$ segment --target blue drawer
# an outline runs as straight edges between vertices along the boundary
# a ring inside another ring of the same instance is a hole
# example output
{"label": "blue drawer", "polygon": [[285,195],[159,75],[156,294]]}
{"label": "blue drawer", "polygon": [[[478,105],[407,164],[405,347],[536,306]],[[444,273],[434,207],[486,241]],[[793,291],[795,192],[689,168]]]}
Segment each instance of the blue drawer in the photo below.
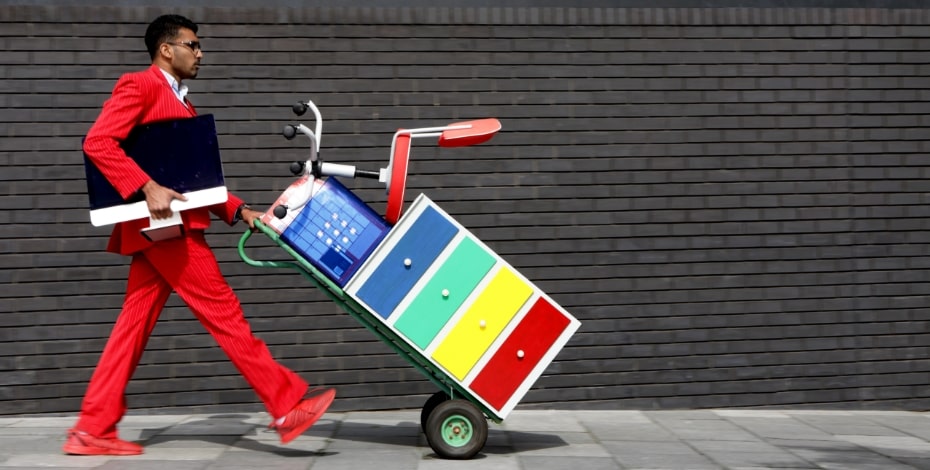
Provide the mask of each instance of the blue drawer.
{"label": "blue drawer", "polygon": [[359,289],[356,296],[367,304],[369,308],[383,318],[387,319],[401,301],[457,233],[459,229],[432,207],[427,207],[417,218],[386,257]]}

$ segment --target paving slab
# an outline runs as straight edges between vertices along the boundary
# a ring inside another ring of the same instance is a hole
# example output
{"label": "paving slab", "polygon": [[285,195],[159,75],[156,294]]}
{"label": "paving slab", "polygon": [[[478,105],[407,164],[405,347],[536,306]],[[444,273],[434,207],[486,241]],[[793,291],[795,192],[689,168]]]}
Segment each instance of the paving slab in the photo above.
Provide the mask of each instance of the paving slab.
{"label": "paving slab", "polygon": [[235,470],[244,469],[299,470],[356,470],[361,468],[435,470],[477,469],[484,470],[559,470],[563,469],[608,470],[750,470],[773,469],[889,470],[930,470],[930,413],[885,411],[719,409],[715,410],[557,410],[517,409],[502,424],[489,423],[488,441],[482,451],[472,460],[456,461],[440,459],[429,446],[420,428],[420,410],[327,413],[315,426],[284,447],[275,432],[266,426],[271,421],[266,413],[236,413],[149,415],[136,411],[120,424],[121,437],[143,443],[146,454],[128,457],[86,457],[62,455],[60,449],[73,416],[20,416],[0,418],[0,470],[52,468],[122,470]]}
{"label": "paving slab", "polygon": [[649,469],[677,469],[710,470],[722,468],[687,443],[672,440],[674,441],[646,442],[633,442],[621,441],[605,442],[604,446],[624,468]]}

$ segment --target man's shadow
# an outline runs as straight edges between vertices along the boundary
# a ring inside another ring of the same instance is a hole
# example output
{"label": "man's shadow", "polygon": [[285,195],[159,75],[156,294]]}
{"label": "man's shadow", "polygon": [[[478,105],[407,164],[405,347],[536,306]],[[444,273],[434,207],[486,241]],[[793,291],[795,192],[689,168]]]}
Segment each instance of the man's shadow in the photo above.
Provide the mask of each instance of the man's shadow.
{"label": "man's shadow", "polygon": [[[140,439],[144,445],[149,446],[170,442],[187,441],[205,442],[257,452],[267,453],[285,457],[322,457],[338,454],[338,452],[305,450],[267,443],[257,439],[248,439],[247,436],[257,436],[261,433],[277,434],[264,425],[247,422],[253,416],[236,414],[223,414],[211,416],[202,420],[186,422],[168,427],[143,430]],[[426,438],[420,429],[419,423],[407,422],[388,424],[346,421],[327,421],[324,417],[308,432],[312,434],[315,430],[330,439],[389,445],[408,445],[412,448],[420,446],[428,447]],[[491,428],[485,446],[474,459],[484,458],[488,454],[508,454],[567,446],[567,442],[558,435],[526,432],[496,428],[490,423]]]}
{"label": "man's shadow", "polygon": [[[276,438],[278,433],[266,428],[268,426],[247,422],[253,416],[234,414],[214,415],[202,420],[185,422],[162,428],[143,429],[139,439],[144,446],[155,446],[162,443],[191,441],[203,442],[242,449],[257,452],[262,452],[287,457],[319,457],[336,454],[337,452],[315,451],[293,448],[288,448],[282,445],[273,445],[257,439],[248,439],[247,436],[257,436],[261,433],[268,433]],[[319,429],[334,425],[322,419],[313,428]]]}

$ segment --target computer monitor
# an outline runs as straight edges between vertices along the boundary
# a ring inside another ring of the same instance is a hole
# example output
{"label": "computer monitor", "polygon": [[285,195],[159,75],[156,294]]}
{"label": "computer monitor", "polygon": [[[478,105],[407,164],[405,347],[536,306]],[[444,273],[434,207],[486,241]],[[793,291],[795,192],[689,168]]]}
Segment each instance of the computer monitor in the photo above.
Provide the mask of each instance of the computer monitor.
{"label": "computer monitor", "polygon": [[[186,196],[188,201],[173,200],[171,207],[174,212],[223,203],[228,199],[220,156],[216,129],[213,115],[208,114],[190,118],[157,122],[135,127],[121,146],[126,152],[153,180]],[[85,168],[89,195],[91,223],[95,226],[103,226],[150,216],[144,197],[140,192],[127,200],[121,196],[85,154]]]}

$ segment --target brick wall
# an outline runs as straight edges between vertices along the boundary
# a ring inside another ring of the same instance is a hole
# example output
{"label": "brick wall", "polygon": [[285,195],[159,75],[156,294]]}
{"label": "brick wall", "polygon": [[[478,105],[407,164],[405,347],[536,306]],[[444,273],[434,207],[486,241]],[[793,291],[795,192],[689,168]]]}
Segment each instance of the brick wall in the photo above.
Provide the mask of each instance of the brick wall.
{"label": "brick wall", "polygon": [[[200,23],[206,64],[190,87],[194,104],[217,117],[227,180],[237,194],[265,208],[291,180],[286,164],[305,157],[305,143],[279,137],[294,100],[312,98],[324,112],[323,158],[374,170],[386,164],[392,131],[488,116],[500,117],[505,130],[485,146],[461,149],[414,148],[408,197],[423,191],[581,320],[583,327],[524,400],[522,406],[657,408],[768,406],[926,409],[930,403],[930,275],[930,117],[930,10],[881,9],[631,8],[203,8],[176,9]],[[147,23],[163,11],[152,7],[0,6],[0,183],[0,413],[74,412],[121,303],[128,259],[103,253],[108,231],[88,224],[80,143],[120,73],[148,65],[141,38]],[[338,409],[418,408],[433,389],[419,374],[297,275],[251,268],[240,261],[234,247],[242,230],[215,223],[209,238],[258,335],[268,343],[277,357],[311,381],[339,387]],[[171,298],[128,391],[131,408],[206,410],[260,408],[254,395],[181,302]],[[348,184],[381,212],[385,196],[372,181]],[[272,259],[282,253],[266,243],[252,255]]]}

